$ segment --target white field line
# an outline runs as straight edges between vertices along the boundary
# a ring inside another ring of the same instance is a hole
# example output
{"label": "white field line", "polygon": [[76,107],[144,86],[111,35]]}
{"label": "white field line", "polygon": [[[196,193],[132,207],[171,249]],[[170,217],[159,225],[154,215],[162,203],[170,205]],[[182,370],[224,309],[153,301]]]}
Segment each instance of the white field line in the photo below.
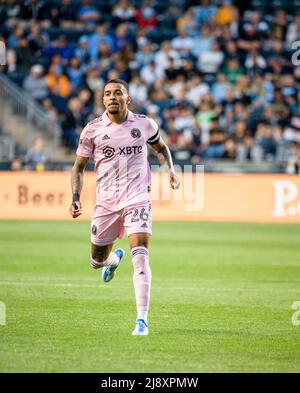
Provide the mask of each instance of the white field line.
{"label": "white field line", "polygon": [[[300,293],[300,289],[288,288],[224,288],[200,287],[179,287],[175,285],[171,287],[166,287],[164,286],[161,290],[165,290],[169,291],[171,290],[194,291],[201,290],[199,291],[226,292],[276,292],[280,291],[283,292]],[[38,286],[36,287],[43,286],[55,287],[68,288],[89,288],[93,289],[101,287],[101,288],[112,288],[108,285],[105,285],[101,283],[97,284],[73,283],[60,283],[45,281],[26,281],[0,280],[0,286]],[[132,286],[131,282],[126,285],[123,281],[118,287],[121,288],[130,287]],[[160,290],[153,285],[153,290]]]}

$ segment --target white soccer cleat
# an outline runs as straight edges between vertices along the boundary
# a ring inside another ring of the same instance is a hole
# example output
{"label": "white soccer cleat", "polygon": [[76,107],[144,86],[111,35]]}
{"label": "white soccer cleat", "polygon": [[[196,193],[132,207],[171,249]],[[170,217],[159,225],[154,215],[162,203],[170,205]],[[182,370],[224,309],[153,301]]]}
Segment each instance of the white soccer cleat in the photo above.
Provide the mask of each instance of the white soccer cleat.
{"label": "white soccer cleat", "polygon": [[136,325],[134,331],[133,330],[132,335],[136,336],[139,335],[144,336],[148,335],[148,327],[144,320],[143,319],[139,319],[136,321]]}
{"label": "white soccer cleat", "polygon": [[107,283],[108,282],[112,280],[115,274],[116,269],[117,269],[120,264],[121,261],[125,254],[125,252],[123,249],[119,248],[115,250],[114,253],[118,256],[119,260],[118,264],[113,266],[107,266],[102,269],[102,277],[103,281]]}

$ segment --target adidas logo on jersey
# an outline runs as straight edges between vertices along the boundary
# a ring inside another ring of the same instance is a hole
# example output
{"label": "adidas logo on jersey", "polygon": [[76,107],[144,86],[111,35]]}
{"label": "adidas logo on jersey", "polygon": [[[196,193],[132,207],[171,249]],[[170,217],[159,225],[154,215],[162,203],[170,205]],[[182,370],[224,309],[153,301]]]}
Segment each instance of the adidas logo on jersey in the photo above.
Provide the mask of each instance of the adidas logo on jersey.
{"label": "adidas logo on jersey", "polygon": [[103,136],[102,140],[106,140],[111,138],[106,134],[106,135]]}
{"label": "adidas logo on jersey", "polygon": [[140,227],[144,228],[148,228],[148,225],[145,223]]}

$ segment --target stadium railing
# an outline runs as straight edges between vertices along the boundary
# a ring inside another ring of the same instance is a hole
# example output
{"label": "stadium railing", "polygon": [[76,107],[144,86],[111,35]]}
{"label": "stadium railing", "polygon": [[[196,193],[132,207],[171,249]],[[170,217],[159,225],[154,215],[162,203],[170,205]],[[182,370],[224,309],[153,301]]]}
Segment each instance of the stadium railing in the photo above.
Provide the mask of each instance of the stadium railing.
{"label": "stadium railing", "polygon": [[36,136],[42,136],[51,155],[55,160],[61,141],[61,128],[59,123],[47,115],[39,105],[27,94],[20,89],[16,84],[12,82],[4,75],[0,73],[0,123],[3,133],[10,135],[14,141],[20,145],[21,149],[28,150],[31,146]]}

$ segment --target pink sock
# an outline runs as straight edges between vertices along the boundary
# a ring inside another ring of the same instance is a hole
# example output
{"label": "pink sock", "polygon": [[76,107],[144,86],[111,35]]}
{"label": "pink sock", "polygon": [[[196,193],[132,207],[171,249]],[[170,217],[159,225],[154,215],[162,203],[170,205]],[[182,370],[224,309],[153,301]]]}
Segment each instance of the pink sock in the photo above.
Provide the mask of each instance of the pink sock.
{"label": "pink sock", "polygon": [[131,251],[132,258],[132,262],[134,267],[134,271],[133,280],[135,292],[137,311],[147,311],[149,308],[150,300],[151,278],[151,271],[148,258],[148,250],[144,247],[134,247]]}
{"label": "pink sock", "polygon": [[117,255],[115,253],[111,252],[109,256],[105,261],[99,262],[95,260],[91,257],[91,265],[94,269],[98,269],[103,267],[105,266],[114,265],[118,263],[119,259]]}

